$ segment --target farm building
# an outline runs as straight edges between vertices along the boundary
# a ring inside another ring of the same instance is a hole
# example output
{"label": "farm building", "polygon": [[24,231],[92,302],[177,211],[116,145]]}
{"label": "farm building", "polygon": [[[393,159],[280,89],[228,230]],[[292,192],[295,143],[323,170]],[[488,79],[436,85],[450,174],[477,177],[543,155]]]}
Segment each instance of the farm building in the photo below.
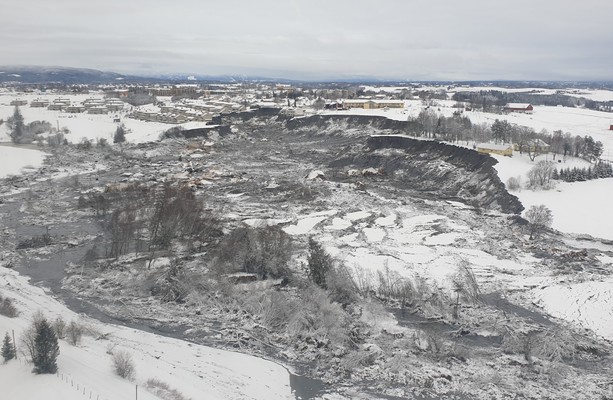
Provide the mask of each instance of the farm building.
{"label": "farm building", "polygon": [[510,144],[501,144],[481,143],[476,146],[477,151],[482,154],[496,154],[506,156],[513,156],[513,146]]}
{"label": "farm building", "polygon": [[504,106],[504,111],[509,113],[512,112],[527,113],[529,114],[533,112],[533,107],[531,104],[525,103],[509,103]]}
{"label": "farm building", "polygon": [[341,104],[343,104],[343,108],[348,109],[352,108],[373,109],[396,108],[404,108],[404,102],[400,100],[381,100],[359,99],[355,99],[351,100],[346,100]]}
{"label": "farm building", "polygon": [[[532,152],[536,151],[540,153],[548,153],[550,150],[550,145],[540,139],[535,139],[526,143],[522,146],[521,150],[527,152]],[[520,146],[518,143],[514,143],[514,149],[518,152],[520,150]]]}

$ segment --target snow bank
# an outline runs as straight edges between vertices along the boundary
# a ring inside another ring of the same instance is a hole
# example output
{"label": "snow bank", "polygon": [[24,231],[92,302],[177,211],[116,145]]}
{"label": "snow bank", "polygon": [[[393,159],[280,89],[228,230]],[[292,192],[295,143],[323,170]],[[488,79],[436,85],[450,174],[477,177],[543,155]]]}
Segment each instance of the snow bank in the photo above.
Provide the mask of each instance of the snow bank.
{"label": "snow bank", "polygon": [[41,167],[47,154],[41,151],[32,149],[10,146],[0,146],[0,179],[12,175],[19,175],[23,169],[37,169]]}

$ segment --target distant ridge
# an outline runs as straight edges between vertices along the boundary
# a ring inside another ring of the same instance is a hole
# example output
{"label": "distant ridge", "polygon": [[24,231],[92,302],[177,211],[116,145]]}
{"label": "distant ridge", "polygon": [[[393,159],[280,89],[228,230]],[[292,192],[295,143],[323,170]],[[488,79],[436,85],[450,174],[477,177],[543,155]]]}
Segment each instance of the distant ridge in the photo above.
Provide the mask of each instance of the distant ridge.
{"label": "distant ridge", "polygon": [[120,74],[111,72],[107,72],[91,69],[48,66],[0,66],[0,82],[7,82],[28,84],[49,83],[77,84],[80,83],[116,83],[130,78]]}
{"label": "distant ridge", "polygon": [[315,80],[311,79],[287,79],[244,74],[215,76],[211,75],[186,73],[160,74],[143,76],[123,74],[93,69],[57,66],[39,66],[5,65],[0,67],[0,83],[21,84],[107,84],[130,83],[238,83],[278,83],[315,85],[319,84],[344,86],[349,85],[361,85],[419,86],[420,84],[447,85],[458,87],[465,85],[473,86],[522,88],[533,87],[560,89],[571,88],[585,88],[613,90],[613,81],[575,81],[509,80],[469,80],[465,81],[451,80],[407,80],[378,79],[366,76],[344,77]]}

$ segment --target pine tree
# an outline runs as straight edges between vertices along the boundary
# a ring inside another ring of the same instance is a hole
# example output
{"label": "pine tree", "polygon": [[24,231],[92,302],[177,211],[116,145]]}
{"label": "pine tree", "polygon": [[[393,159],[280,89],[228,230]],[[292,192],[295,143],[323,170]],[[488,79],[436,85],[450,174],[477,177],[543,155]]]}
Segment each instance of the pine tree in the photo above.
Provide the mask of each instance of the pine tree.
{"label": "pine tree", "polygon": [[561,178],[561,176],[557,169],[554,169],[552,175],[551,179],[556,180],[560,180]]}
{"label": "pine tree", "polygon": [[36,330],[34,344],[34,355],[33,360],[34,368],[34,372],[38,374],[53,373],[57,372],[57,358],[59,354],[59,349],[58,340],[50,324],[44,318],[36,326]]}
{"label": "pine tree", "polygon": [[10,134],[11,138],[14,143],[20,143],[24,135],[25,131],[24,119],[22,115],[18,106],[15,107],[12,119],[12,129]]}
{"label": "pine tree", "polygon": [[2,350],[2,355],[5,363],[12,359],[14,359],[16,355],[14,346],[8,333],[6,333],[5,336],[3,343]]}
{"label": "pine tree", "polygon": [[309,240],[309,249],[308,262],[309,276],[312,281],[323,289],[327,289],[326,279],[328,272],[332,269],[334,261],[332,257],[326,252],[320,244],[311,238]]}
{"label": "pine tree", "polygon": [[123,124],[117,127],[114,137],[114,143],[124,143],[125,141],[125,128]]}

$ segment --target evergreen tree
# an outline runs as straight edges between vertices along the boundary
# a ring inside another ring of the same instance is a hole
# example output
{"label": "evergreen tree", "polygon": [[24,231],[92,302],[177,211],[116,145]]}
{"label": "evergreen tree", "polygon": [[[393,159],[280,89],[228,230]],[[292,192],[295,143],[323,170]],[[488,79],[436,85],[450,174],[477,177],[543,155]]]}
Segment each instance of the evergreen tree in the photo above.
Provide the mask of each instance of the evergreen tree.
{"label": "evergreen tree", "polygon": [[560,171],[559,173],[557,169],[554,169],[552,174],[551,179],[556,180],[560,180],[561,178]]}
{"label": "evergreen tree", "polygon": [[34,343],[34,357],[33,355],[34,372],[38,374],[53,373],[57,372],[57,358],[59,354],[59,350],[58,339],[51,326],[46,319],[42,319],[39,323],[36,324],[36,329]]}
{"label": "evergreen tree", "polygon": [[14,346],[8,333],[6,333],[5,336],[3,343],[2,350],[2,354],[4,361],[4,362],[8,362],[9,360],[14,359],[16,355]]}
{"label": "evergreen tree", "polygon": [[496,119],[491,127],[492,135],[496,142],[506,143],[510,137],[512,129],[512,125],[508,121],[504,120],[500,120]]}
{"label": "evergreen tree", "polygon": [[12,119],[12,129],[10,134],[11,138],[14,143],[20,143],[24,135],[25,131],[24,119],[22,115],[18,106],[15,107]]}
{"label": "evergreen tree", "polygon": [[114,135],[114,140],[113,138],[114,143],[124,143],[125,141],[125,135],[126,133],[125,126],[122,124],[118,126]]}
{"label": "evergreen tree", "polygon": [[326,278],[327,274],[333,267],[333,259],[323,248],[320,244],[311,238],[309,240],[309,251],[308,262],[309,276],[312,281],[323,289],[327,289]]}

